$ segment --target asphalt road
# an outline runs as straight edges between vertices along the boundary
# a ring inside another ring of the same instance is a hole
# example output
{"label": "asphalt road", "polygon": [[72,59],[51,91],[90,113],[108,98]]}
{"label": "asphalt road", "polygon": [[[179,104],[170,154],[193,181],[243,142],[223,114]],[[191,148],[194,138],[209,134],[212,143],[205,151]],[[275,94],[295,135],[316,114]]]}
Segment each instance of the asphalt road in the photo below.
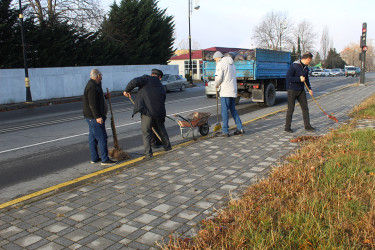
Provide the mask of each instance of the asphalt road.
{"label": "asphalt road", "polygon": [[[70,180],[101,169],[100,164],[90,164],[90,157],[87,140],[88,134],[88,127],[82,116],[82,102],[77,102],[3,112],[0,113],[0,134],[2,142],[0,146],[0,185],[1,191],[0,204],[20,196]],[[114,114],[120,146],[134,158],[142,156],[143,149],[140,128],[140,118],[138,114],[131,118],[133,104],[126,98],[122,96],[111,99],[114,110]],[[168,92],[166,106],[168,115],[179,114],[185,116],[195,111],[208,112],[212,114],[209,120],[210,125],[216,122],[216,101],[205,97],[203,84],[198,84],[197,88],[188,88],[182,92]],[[237,107],[242,121],[253,119],[286,107],[287,96],[285,92],[278,92],[275,106],[266,108],[260,107],[250,100],[242,99]],[[357,82],[359,78],[332,77],[328,78],[310,78],[315,97],[333,91],[343,86]],[[166,126],[173,146],[186,140],[181,137],[180,129],[176,122],[166,119]],[[106,123],[109,137],[109,146],[113,145],[109,118]],[[369,73],[366,80],[374,80],[375,74]],[[235,124],[231,118],[230,125]],[[301,112],[297,107],[296,112]]]}

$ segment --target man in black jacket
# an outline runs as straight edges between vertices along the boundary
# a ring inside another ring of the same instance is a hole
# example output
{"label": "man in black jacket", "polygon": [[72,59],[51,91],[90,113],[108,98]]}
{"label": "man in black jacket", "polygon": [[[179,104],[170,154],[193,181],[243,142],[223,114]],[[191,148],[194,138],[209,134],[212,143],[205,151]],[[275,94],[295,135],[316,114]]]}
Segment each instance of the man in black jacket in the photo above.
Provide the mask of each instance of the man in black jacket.
{"label": "man in black jacket", "polygon": [[138,112],[141,114],[141,124],[145,155],[148,158],[153,156],[151,145],[152,131],[153,127],[160,137],[163,147],[167,151],[172,149],[167,132],[164,126],[166,114],[165,104],[166,96],[166,92],[161,82],[161,79],[163,75],[162,71],[157,69],[153,69],[151,75],[145,75],[135,78],[129,82],[123,94],[126,97],[131,97],[130,92],[136,87],[138,87],[138,93],[132,116]]}
{"label": "man in black jacket", "polygon": [[313,55],[309,52],[302,55],[301,60],[295,61],[290,67],[287,73],[286,78],[287,82],[288,102],[288,108],[286,116],[285,132],[293,133],[291,126],[292,118],[295,106],[295,100],[297,99],[300,104],[302,110],[305,129],[308,131],[315,131],[315,128],[312,127],[310,123],[308,107],[306,94],[305,89],[305,82],[309,89],[310,95],[313,95],[313,91],[311,89],[310,83],[308,75],[309,71],[308,66],[311,63]]}
{"label": "man in black jacket", "polygon": [[[91,156],[91,163],[97,163],[101,161],[101,165],[110,165],[116,163],[108,158],[107,135],[105,127],[105,123],[107,111],[107,107],[105,102],[103,93],[101,79],[102,81],[102,76],[101,72],[97,69],[92,69],[90,73],[90,79],[87,84],[84,91],[83,104],[83,114],[89,126],[89,145]],[[98,144],[101,157],[99,157],[98,150]],[[107,98],[111,98],[108,95]]]}

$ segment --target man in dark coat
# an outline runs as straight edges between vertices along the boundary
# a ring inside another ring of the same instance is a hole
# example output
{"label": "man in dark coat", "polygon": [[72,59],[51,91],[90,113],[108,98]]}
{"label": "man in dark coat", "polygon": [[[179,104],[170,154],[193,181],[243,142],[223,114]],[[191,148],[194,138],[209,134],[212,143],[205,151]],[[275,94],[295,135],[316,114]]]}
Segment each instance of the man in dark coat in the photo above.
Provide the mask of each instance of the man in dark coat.
{"label": "man in dark coat", "polygon": [[[104,97],[101,80],[102,80],[102,76],[101,72],[97,69],[92,69],[90,73],[90,79],[87,84],[84,91],[83,102],[83,114],[89,126],[89,145],[91,156],[91,163],[97,163],[101,161],[101,165],[110,165],[116,163],[108,158],[107,135],[105,125],[106,116],[107,112],[107,108]],[[100,159],[98,152],[98,145],[101,156]],[[111,98],[108,95],[107,98]]]}
{"label": "man in dark coat", "polygon": [[130,92],[136,87],[138,87],[138,92],[133,111],[133,115],[139,112],[141,115],[141,120],[142,134],[144,146],[144,150],[146,158],[153,156],[151,145],[152,133],[152,128],[154,128],[156,132],[160,137],[163,147],[167,151],[172,149],[167,132],[164,126],[166,114],[165,104],[166,96],[166,92],[161,82],[161,79],[163,75],[162,71],[157,69],[153,69],[151,75],[145,75],[135,78],[129,82],[123,94],[126,97],[130,97]]}
{"label": "man in dark coat", "polygon": [[293,62],[288,71],[286,77],[287,82],[288,102],[288,108],[286,116],[286,120],[285,129],[286,132],[293,133],[291,126],[292,118],[295,106],[295,101],[298,100],[302,110],[305,129],[308,131],[315,131],[315,129],[311,126],[309,117],[309,113],[305,88],[305,82],[309,89],[310,96],[314,94],[311,88],[308,74],[309,72],[308,65],[311,63],[313,55],[309,52],[302,55],[301,60]]}

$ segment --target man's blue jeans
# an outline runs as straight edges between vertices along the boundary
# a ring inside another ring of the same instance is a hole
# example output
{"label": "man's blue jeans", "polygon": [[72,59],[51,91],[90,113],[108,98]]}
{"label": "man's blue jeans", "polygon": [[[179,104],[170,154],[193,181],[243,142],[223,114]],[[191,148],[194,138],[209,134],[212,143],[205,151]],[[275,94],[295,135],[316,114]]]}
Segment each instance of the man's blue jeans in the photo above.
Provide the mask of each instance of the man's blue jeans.
{"label": "man's blue jeans", "polygon": [[101,156],[101,161],[104,162],[108,160],[109,159],[108,154],[107,139],[107,135],[105,127],[105,119],[103,119],[103,124],[101,124],[97,123],[96,119],[89,119],[85,118],[89,126],[89,147],[91,155],[91,161],[97,161],[99,160],[98,147],[99,145],[99,149]]}
{"label": "man's blue jeans", "polygon": [[228,109],[229,109],[234,120],[238,130],[244,129],[243,128],[243,126],[239,116],[236,110],[235,105],[235,98],[233,97],[221,97],[221,113],[223,121],[223,125],[222,130],[223,133],[229,133],[229,127],[228,123],[229,119],[228,114]]}

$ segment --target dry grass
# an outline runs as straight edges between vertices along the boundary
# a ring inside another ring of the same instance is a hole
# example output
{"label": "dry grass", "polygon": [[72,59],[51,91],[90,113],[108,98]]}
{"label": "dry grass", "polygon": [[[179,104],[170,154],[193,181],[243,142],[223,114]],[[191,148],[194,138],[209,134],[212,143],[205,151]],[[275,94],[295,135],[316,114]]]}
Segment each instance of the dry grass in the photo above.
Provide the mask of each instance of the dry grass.
{"label": "dry grass", "polygon": [[[202,221],[200,230],[197,236],[191,239],[183,239],[171,237],[169,243],[161,247],[165,249],[320,249],[375,249],[375,133],[374,129],[357,130],[347,125],[310,143],[306,143],[297,151],[287,159],[287,163],[273,170],[269,178],[249,187],[240,200],[231,200],[226,209],[222,211],[213,219]],[[364,116],[368,118],[375,113],[375,95],[362,105],[356,108],[352,115],[356,118]]]}

